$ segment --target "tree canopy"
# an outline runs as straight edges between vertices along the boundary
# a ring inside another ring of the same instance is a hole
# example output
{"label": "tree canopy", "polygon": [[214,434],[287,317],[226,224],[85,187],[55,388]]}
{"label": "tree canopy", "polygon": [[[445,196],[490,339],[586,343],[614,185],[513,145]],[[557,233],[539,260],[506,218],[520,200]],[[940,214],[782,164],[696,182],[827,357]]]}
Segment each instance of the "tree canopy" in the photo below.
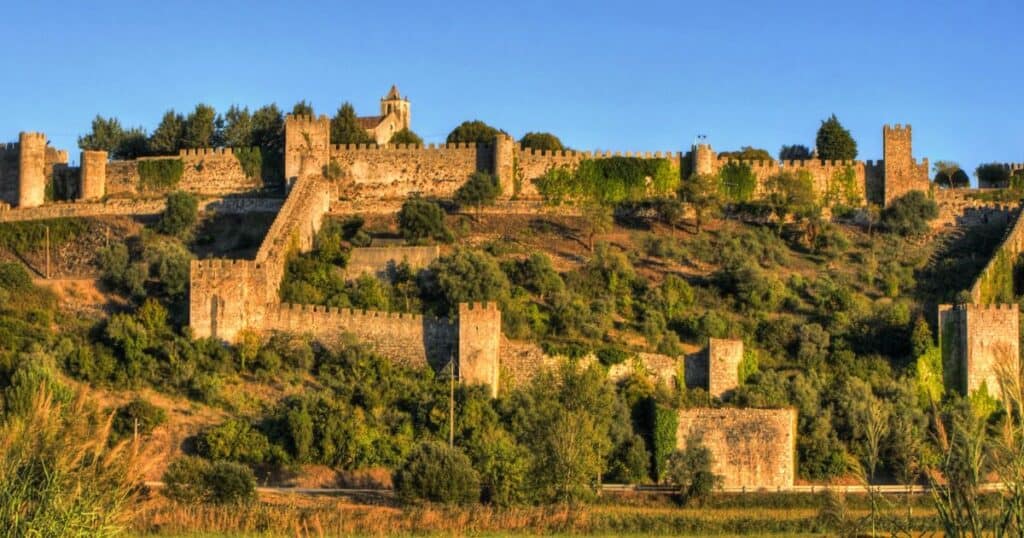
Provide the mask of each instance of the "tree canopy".
{"label": "tree canopy", "polygon": [[394,133],[389,141],[390,144],[404,144],[422,146],[423,144],[423,139],[409,128],[404,128]]}
{"label": "tree canopy", "polygon": [[559,151],[564,149],[563,145],[559,138],[553,134],[545,132],[527,132],[520,140],[520,144],[523,149],[528,149],[554,151]]}
{"label": "tree canopy", "polygon": [[368,144],[374,142],[374,138],[359,124],[354,107],[350,103],[346,102],[339,107],[337,112],[331,121],[330,128],[330,140],[332,144]]}
{"label": "tree canopy", "polygon": [[849,131],[842,126],[834,113],[829,119],[823,120],[817,134],[816,143],[818,158],[825,160],[852,160],[856,158],[858,152],[856,143]]}
{"label": "tree canopy", "polygon": [[779,152],[779,160],[806,160],[811,158],[812,154],[811,150],[806,145],[798,144],[792,145],[783,145]]}
{"label": "tree canopy", "polygon": [[766,149],[756,148],[749,146],[745,146],[737,151],[728,151],[719,153],[720,158],[755,161],[774,161],[771,155]]}
{"label": "tree canopy", "polygon": [[447,143],[467,143],[490,144],[494,142],[498,134],[504,132],[479,120],[471,120],[462,123],[450,132],[446,139]]}

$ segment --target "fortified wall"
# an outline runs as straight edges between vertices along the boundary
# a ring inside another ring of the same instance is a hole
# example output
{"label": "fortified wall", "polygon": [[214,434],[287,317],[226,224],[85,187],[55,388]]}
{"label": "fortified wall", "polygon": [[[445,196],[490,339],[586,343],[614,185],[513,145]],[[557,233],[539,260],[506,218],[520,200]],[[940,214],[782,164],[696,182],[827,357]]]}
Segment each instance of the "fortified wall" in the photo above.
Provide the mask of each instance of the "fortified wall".
{"label": "fortified wall", "polygon": [[736,161],[748,165],[758,180],[754,197],[765,195],[765,180],[782,172],[806,174],[811,178],[815,191],[820,198],[839,190],[845,175],[852,174],[854,191],[850,193],[836,193],[853,195],[857,198],[884,205],[912,190],[928,192],[930,187],[928,158],[919,163],[912,155],[912,127],[896,124],[896,126],[883,125],[883,161],[829,161],[814,159],[805,160],[763,161],[739,160],[717,155],[708,144],[700,144],[693,147],[693,173],[704,174],[716,174],[730,162]]}
{"label": "fortified wall", "polygon": [[428,266],[440,256],[440,246],[434,245],[431,246],[360,247],[351,249],[348,261],[345,269],[346,277],[350,279],[358,277],[365,273],[384,280],[390,280],[398,265],[405,263],[414,271]]}
{"label": "fortified wall", "polygon": [[787,489],[793,486],[796,473],[796,447],[797,411],[793,409],[692,408],[678,411],[677,448],[684,449],[691,438],[699,439],[713,454],[712,472],[723,477],[725,488],[774,489]]}
{"label": "fortified wall", "polygon": [[711,397],[722,399],[739,386],[739,367],[743,358],[744,348],[742,340],[710,338],[707,348],[684,359],[684,373],[686,386],[692,388],[705,388]]}
{"label": "fortified wall", "polygon": [[66,151],[56,149],[48,146],[46,137],[43,133],[21,132],[17,143],[6,144],[0,147],[0,201],[12,206],[25,207],[38,207],[46,202],[47,185],[53,181],[55,175],[60,176],[66,172],[68,160],[68,155]]}
{"label": "fortified wall", "polygon": [[[145,157],[134,160],[117,160],[108,162],[103,181],[105,193],[111,195],[133,195],[142,193],[161,192],[145,185],[139,171],[139,163],[147,161],[181,160],[183,169],[180,181],[173,189],[204,195],[213,196],[251,192],[264,188],[264,183],[260,177],[251,177],[246,174],[239,158],[241,153],[254,150],[254,148],[201,148],[199,149],[182,149],[177,156]],[[98,184],[100,179],[91,179],[89,183]],[[83,154],[83,166],[87,160]]]}

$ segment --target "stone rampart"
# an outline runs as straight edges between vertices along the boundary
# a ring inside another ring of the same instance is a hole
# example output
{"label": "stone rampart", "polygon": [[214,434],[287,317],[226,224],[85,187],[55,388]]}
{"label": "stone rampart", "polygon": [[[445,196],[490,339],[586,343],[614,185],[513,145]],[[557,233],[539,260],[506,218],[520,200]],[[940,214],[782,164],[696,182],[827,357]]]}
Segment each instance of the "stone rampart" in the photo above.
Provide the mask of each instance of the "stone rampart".
{"label": "stone rampart", "polygon": [[739,367],[743,359],[744,348],[742,340],[737,340],[710,338],[708,346],[708,392],[713,397],[722,398],[739,387]]}
{"label": "stone rampart", "polygon": [[[617,157],[626,157],[648,159],[666,159],[678,170],[685,156],[682,152],[660,151],[655,152],[587,151],[559,150],[537,150],[529,148],[522,148],[521,144],[516,144],[514,150],[515,166],[520,185],[520,190],[517,196],[521,198],[532,199],[540,198],[533,180],[541,177],[551,169],[562,167],[573,170],[584,160]],[[689,171],[685,171],[684,175],[688,175]]]}
{"label": "stone rampart", "polygon": [[[10,222],[59,218],[78,218],[108,216],[150,216],[162,213],[166,205],[165,198],[151,199],[136,199],[114,198],[99,202],[80,202],[74,201],[53,203],[33,208],[13,208],[0,206],[0,222]],[[199,201],[200,211],[206,213],[214,212],[228,214],[277,212],[282,204],[282,200],[273,198],[214,198]]]}
{"label": "stone rampart", "polygon": [[938,317],[940,332],[940,341],[947,378],[946,385],[968,395],[985,387],[991,396],[998,398],[1002,395],[1000,378],[1003,374],[1016,378],[1020,371],[1019,310],[1017,305],[1008,304],[1004,305],[940,305]]}
{"label": "stone rampart", "polygon": [[774,489],[790,489],[793,485],[796,472],[796,444],[797,410],[791,409],[690,408],[679,411],[677,438],[678,448],[683,449],[690,438],[698,438],[713,454],[712,472],[723,477],[723,486],[727,488]]}
{"label": "stone rampart", "polygon": [[1001,296],[1005,300],[1009,300],[1013,297],[1004,297],[1008,294],[1013,296],[1014,276],[1014,268],[1020,255],[1024,249],[1024,219],[1020,218],[1021,210],[1019,206],[1013,213],[1014,221],[1012,225],[986,265],[972,285],[969,291],[972,304],[992,304],[998,301]]}
{"label": "stone rampart", "polygon": [[493,172],[493,146],[460,143],[454,144],[420,146],[403,144],[380,146],[374,145],[331,145],[330,150],[331,166],[336,166],[340,169],[339,189],[345,198],[381,198],[404,199],[411,193],[417,192],[425,196],[449,198],[476,171]]}
{"label": "stone rampart", "polygon": [[173,190],[180,190],[206,196],[219,196],[244,193],[262,189],[264,185],[261,178],[247,176],[235,152],[250,148],[201,148],[199,149],[182,149],[177,156],[144,157],[136,160],[117,160],[106,163],[104,190],[106,194],[117,195],[135,195],[141,193],[138,165],[140,161],[171,159],[178,159],[182,161],[183,172],[180,180]]}
{"label": "stone rampart", "polygon": [[440,256],[440,246],[431,246],[362,247],[351,249],[349,258],[346,268],[346,277],[352,279],[366,273],[384,279],[389,279],[395,270],[400,264],[405,263],[414,271],[428,266]]}

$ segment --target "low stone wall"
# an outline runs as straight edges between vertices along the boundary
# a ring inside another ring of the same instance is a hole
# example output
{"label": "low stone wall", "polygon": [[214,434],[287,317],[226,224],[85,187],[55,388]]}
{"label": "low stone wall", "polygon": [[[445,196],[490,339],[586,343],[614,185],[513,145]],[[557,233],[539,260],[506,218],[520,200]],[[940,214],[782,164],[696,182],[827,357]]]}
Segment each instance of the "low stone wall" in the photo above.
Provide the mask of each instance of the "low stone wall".
{"label": "low stone wall", "polygon": [[729,488],[770,489],[788,489],[793,487],[796,471],[796,444],[797,411],[793,409],[692,408],[679,411],[679,420],[677,432],[677,448],[684,449],[691,438],[698,438],[713,454],[712,471],[724,478],[723,486]]}
{"label": "low stone wall", "polygon": [[[115,198],[102,202],[68,202],[54,203],[32,208],[14,208],[0,206],[0,222],[10,222],[59,218],[78,218],[104,216],[150,216],[162,213],[166,205],[165,198],[151,199],[119,199]],[[233,214],[267,212],[277,212],[284,200],[271,198],[215,198],[200,201],[200,211]]]}
{"label": "low stone wall", "polygon": [[352,249],[346,268],[346,277],[350,279],[356,278],[365,273],[384,279],[389,279],[397,267],[406,262],[413,271],[426,267],[440,256],[440,246],[433,246],[362,247]]}

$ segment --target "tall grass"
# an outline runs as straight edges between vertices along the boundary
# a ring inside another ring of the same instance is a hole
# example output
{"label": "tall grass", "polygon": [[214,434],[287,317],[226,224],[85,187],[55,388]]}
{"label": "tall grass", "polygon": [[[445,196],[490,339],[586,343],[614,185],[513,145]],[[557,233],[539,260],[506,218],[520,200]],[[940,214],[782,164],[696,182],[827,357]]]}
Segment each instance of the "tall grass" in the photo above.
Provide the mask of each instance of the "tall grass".
{"label": "tall grass", "polygon": [[20,414],[7,414],[0,425],[0,528],[10,537],[77,536],[101,537],[119,535],[130,516],[129,510],[139,490],[143,470],[136,446],[122,443],[111,446],[109,442],[111,420],[91,410],[83,393],[65,407],[56,403],[45,389],[40,389],[28,410]]}

